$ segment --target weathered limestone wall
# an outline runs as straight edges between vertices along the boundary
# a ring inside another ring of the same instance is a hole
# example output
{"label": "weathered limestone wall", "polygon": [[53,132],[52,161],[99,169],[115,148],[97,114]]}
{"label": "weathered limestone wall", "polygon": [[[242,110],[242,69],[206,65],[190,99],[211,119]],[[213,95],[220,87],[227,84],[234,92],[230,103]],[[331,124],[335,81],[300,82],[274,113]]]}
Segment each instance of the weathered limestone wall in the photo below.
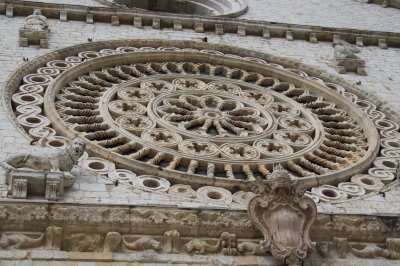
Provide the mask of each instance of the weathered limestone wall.
{"label": "weathered limestone wall", "polygon": [[343,0],[324,0],[320,1],[316,0],[312,1],[306,0],[290,0],[286,1],[272,0],[247,0],[249,7],[248,12],[241,16],[240,18],[269,21],[323,26],[328,27],[339,27],[357,29],[363,29],[394,32],[400,32],[400,10],[393,8],[383,8],[378,5],[364,3],[367,1]]}
{"label": "weathered limestone wall", "polygon": [[[89,24],[74,21],[62,22],[55,20],[49,20],[50,28],[49,49],[40,49],[36,46],[31,46],[24,48],[18,46],[18,31],[25,21],[23,17],[8,18],[2,15],[0,19],[0,44],[2,48],[0,55],[2,66],[0,70],[0,84],[3,86],[7,76],[23,63],[23,57],[32,59],[36,56],[46,53],[52,50],[80,43],[88,42],[88,37],[95,41],[126,38],[181,39],[198,40],[206,35],[186,30],[182,31],[164,30],[156,30],[149,28],[139,29],[126,25],[111,28],[110,24],[102,23]],[[366,60],[366,70],[369,75],[364,77],[353,74],[339,75],[355,83],[361,81],[361,85],[366,94],[372,94],[378,97],[382,102],[387,104],[395,110],[400,111],[400,71],[398,63],[400,56],[400,49],[392,48],[385,50],[375,47],[362,47],[360,57]],[[209,43],[222,43],[295,59],[307,64],[318,67],[333,74],[337,74],[333,64],[333,50],[330,43],[322,43],[314,44],[303,41],[288,41],[278,38],[267,40],[257,37],[241,37],[234,34],[227,34],[220,36],[213,34],[207,34]],[[1,138],[0,147],[2,151],[1,157],[5,157],[14,151],[23,149],[28,143],[16,133],[7,122],[6,114],[2,111]]]}
{"label": "weathered limestone wall", "polygon": [[[0,19],[0,86],[4,87],[7,76],[23,63],[23,57],[32,60],[36,56],[64,47],[87,42],[89,38],[95,41],[115,39],[150,39],[199,40],[206,35],[197,33],[190,30],[176,31],[171,29],[155,30],[150,28],[138,29],[128,25],[113,27],[109,24],[101,23],[89,24],[74,21],[64,22],[57,20],[49,20],[50,28],[49,49],[41,49],[35,45],[24,48],[18,47],[18,31],[25,21],[23,17],[8,18],[1,14]],[[340,27],[349,27],[387,31],[398,31],[398,10],[382,9],[378,6],[343,0],[319,3],[294,1],[289,10],[286,3],[277,3],[263,4],[269,11],[258,12],[250,8],[246,18],[270,20],[265,14],[271,14],[271,21],[275,15],[277,21]],[[353,74],[339,75],[354,83],[360,82],[366,94],[377,96],[380,101],[400,113],[400,70],[399,65],[400,49],[391,48],[384,50],[377,47],[362,47],[360,57],[366,60],[366,71],[369,75],[364,77]],[[305,41],[278,39],[265,40],[260,37],[241,37],[235,34],[227,34],[220,36],[213,34],[206,34],[210,43],[221,43],[295,59],[305,64],[315,66],[332,74],[336,74],[333,64],[333,50],[330,43],[313,44]],[[170,262],[176,262],[182,265],[200,265],[204,264],[231,265],[276,265],[275,261],[263,260],[256,258],[243,258],[200,256],[196,258],[183,255],[165,255],[153,256],[146,254],[134,253],[112,255],[108,254],[89,265],[107,265],[112,260],[119,261],[120,265],[126,265],[125,261],[134,260],[144,263],[153,261],[152,265],[163,265]],[[142,204],[155,204],[150,196],[149,201],[133,194],[130,199],[120,191],[111,194],[106,188],[112,184],[88,177],[78,181],[76,187],[66,193],[66,199],[80,203],[129,204],[135,205],[142,198]],[[375,215],[383,213],[389,217],[399,213],[397,203],[400,196],[399,189],[394,189],[384,197],[377,194],[368,198],[335,205],[320,205],[318,210],[325,213],[360,214]],[[88,265],[85,261],[93,259],[94,254],[90,253],[32,251],[5,251],[0,254],[0,265],[55,265],[50,260],[76,260],[71,265]],[[29,143],[12,125],[5,110],[0,107],[0,160],[12,154],[29,150]],[[329,265],[355,265],[351,259],[342,260],[329,261]],[[64,1],[61,3],[97,5],[96,1]],[[304,265],[322,265],[321,260],[311,258]],[[317,12],[314,18],[310,14],[318,3],[325,11]],[[357,260],[357,263],[376,265],[376,260]],[[394,262],[385,260],[381,265],[398,265]],[[328,12],[335,7],[341,15]],[[250,0],[250,7],[261,5]],[[0,187],[0,193],[6,193],[5,187]],[[362,21],[365,16],[369,18],[368,22]],[[291,12],[296,12],[297,16],[291,16]],[[296,5],[303,3],[303,9]],[[0,177],[0,184],[5,183]],[[347,6],[354,6],[354,10]],[[65,265],[63,261],[58,265]],[[1,169],[0,176],[4,175]],[[389,15],[385,16],[386,11]]]}
{"label": "weathered limestone wall", "polygon": [[[371,30],[394,32],[400,32],[400,10],[393,8],[383,8],[378,5],[364,3],[368,1],[356,0],[316,0],[312,1],[304,0],[290,0],[286,1],[272,0],[247,0],[248,7],[248,11],[238,18],[274,22],[280,22],[296,24],[303,24],[317,26]],[[51,3],[66,4],[88,6],[105,6],[94,0],[27,0],[33,2]]]}

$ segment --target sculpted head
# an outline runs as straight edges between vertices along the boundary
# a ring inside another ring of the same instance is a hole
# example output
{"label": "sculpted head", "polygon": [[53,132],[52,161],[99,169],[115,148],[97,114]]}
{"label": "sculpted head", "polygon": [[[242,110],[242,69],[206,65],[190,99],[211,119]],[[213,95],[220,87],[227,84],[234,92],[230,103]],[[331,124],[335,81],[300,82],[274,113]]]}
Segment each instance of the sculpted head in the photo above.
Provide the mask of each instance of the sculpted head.
{"label": "sculpted head", "polygon": [[289,172],[284,168],[283,168],[281,164],[274,165],[272,174],[271,172],[269,183],[272,190],[275,190],[279,188],[288,189],[292,186],[292,181]]}
{"label": "sculpted head", "polygon": [[33,15],[42,15],[41,10],[39,9],[35,9],[33,13]]}
{"label": "sculpted head", "polygon": [[83,139],[77,138],[73,140],[72,141],[70,145],[70,149],[78,158],[84,153],[86,146],[85,141],[84,143]]}
{"label": "sculpted head", "polygon": [[3,234],[0,238],[0,247],[4,249],[8,247],[9,243],[9,241],[7,237]]}

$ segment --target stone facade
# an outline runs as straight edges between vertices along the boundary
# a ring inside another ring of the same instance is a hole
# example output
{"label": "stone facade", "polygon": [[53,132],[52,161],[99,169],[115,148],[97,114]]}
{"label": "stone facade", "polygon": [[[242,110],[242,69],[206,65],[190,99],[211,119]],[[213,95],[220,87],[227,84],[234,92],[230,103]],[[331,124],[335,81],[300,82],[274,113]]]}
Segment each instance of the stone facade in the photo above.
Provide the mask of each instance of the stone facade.
{"label": "stone facade", "polygon": [[[5,1],[0,1],[0,52],[2,94],[0,136],[0,197],[0,261],[6,265],[81,264],[89,263],[125,265],[131,263],[162,265],[173,263],[183,265],[353,265],[363,264],[397,265],[400,251],[399,188],[400,124],[399,78],[400,36],[395,24],[399,10],[348,0],[333,3],[301,1],[257,3],[252,0],[234,19],[215,16],[176,14],[138,10],[115,5],[107,1]],[[20,29],[43,30],[26,27],[34,11],[39,25],[46,20],[47,42],[28,42],[29,47],[20,47]],[[322,11],[314,12],[320,6],[328,6],[341,14],[328,20]],[[356,19],[368,15],[372,15],[365,24]],[[294,14],[287,7],[301,6]],[[264,16],[266,7],[271,13],[269,18]]]}

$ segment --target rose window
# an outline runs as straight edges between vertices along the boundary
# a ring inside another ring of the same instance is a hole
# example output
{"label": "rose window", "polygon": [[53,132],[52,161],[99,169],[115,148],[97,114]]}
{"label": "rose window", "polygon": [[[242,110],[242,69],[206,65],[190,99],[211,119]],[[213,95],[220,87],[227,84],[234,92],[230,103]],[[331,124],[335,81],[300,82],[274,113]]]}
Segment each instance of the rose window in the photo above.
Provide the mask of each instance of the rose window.
{"label": "rose window", "polygon": [[211,184],[227,188],[246,188],[246,181],[260,177],[265,178],[271,171],[274,164],[279,163],[289,171],[292,177],[311,186],[347,181],[353,175],[367,171],[373,162],[377,172],[385,170],[386,160],[376,158],[379,142],[379,135],[375,127],[387,138],[396,126],[377,110],[373,110],[370,103],[359,100],[339,86],[308,75],[298,70],[286,69],[276,64],[270,64],[260,59],[227,55],[217,51],[161,47],[157,48],[124,46],[114,49],[105,49],[98,51],[85,51],[51,63],[24,78],[24,82],[12,98],[18,122],[32,138],[40,140],[45,136],[54,142],[64,143],[69,139],[79,136],[85,138],[90,155],[110,160],[119,168],[133,171],[138,174],[152,174],[167,179],[172,183],[185,183],[198,186]]}

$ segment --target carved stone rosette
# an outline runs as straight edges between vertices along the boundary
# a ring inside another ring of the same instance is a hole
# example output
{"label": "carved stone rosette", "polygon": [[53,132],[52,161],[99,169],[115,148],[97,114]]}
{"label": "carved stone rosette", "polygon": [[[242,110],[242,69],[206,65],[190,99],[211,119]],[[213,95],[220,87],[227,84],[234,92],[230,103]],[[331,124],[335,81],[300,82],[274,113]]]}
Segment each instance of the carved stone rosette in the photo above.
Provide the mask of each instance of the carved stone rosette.
{"label": "carved stone rosette", "polygon": [[305,188],[299,185],[296,181],[292,181],[288,172],[279,164],[269,177],[267,182],[260,180],[253,181],[250,188],[258,195],[249,201],[247,209],[250,219],[257,229],[261,231],[264,237],[260,244],[262,248],[265,252],[270,252],[276,258],[283,261],[289,265],[300,265],[301,261],[306,258],[309,249],[315,248],[315,243],[310,240],[309,234],[309,230],[316,217],[317,211],[316,204],[311,198],[304,196]]}

